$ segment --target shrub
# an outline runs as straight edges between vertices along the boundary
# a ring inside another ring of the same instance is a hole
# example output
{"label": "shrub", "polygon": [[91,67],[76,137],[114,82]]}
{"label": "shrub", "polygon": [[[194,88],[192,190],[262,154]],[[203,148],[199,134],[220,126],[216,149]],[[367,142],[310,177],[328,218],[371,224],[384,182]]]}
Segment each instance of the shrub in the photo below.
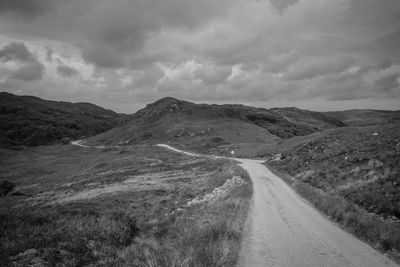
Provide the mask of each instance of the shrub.
{"label": "shrub", "polygon": [[15,183],[11,182],[7,180],[4,180],[0,182],[0,196],[2,197],[6,195],[12,191],[15,187]]}

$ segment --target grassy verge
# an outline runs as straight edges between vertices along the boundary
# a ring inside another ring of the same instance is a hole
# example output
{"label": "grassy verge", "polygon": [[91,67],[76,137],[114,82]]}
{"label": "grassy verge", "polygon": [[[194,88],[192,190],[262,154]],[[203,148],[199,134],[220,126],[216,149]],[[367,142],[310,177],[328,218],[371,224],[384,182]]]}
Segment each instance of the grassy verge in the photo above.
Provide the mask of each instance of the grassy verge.
{"label": "grassy verge", "polygon": [[336,196],[322,190],[304,182],[295,180],[290,176],[270,166],[269,167],[271,170],[289,184],[302,196],[310,202],[317,208],[332,219],[340,224],[348,231],[371,244],[375,248],[387,254],[398,263],[400,262],[400,223],[395,221],[389,221],[384,219],[373,213],[368,212],[362,208],[340,196]]}
{"label": "grassy verge", "polygon": [[241,235],[247,215],[249,205],[252,193],[252,185],[247,173],[239,167],[233,165],[223,171],[214,181],[225,181],[235,175],[241,176],[247,183],[239,187],[230,192],[228,196],[213,202],[191,206],[172,218],[171,224],[167,224],[161,225],[153,235],[159,239],[142,239],[123,250],[120,256],[119,260],[128,266],[144,264],[142,266],[234,266],[237,260],[241,239]]}

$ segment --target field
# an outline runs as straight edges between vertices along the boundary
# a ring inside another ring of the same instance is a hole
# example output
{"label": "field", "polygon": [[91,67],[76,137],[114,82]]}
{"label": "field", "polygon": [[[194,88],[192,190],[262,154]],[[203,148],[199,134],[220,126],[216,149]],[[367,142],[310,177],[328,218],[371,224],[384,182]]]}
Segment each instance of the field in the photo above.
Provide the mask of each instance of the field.
{"label": "field", "polygon": [[267,165],[273,168],[302,195],[322,211],[360,237],[368,241],[376,247],[395,257],[399,255],[400,247],[400,141],[400,127],[397,123],[388,125],[361,127],[346,127],[318,133],[303,137],[297,137],[263,149],[258,155],[267,158]]}
{"label": "field", "polygon": [[[16,187],[11,193],[0,199],[0,265],[24,266],[37,264],[38,266],[231,266],[236,262],[244,223],[252,192],[251,182],[247,174],[232,161],[197,158],[182,155],[153,146],[131,146],[101,149],[80,147],[69,145],[57,145],[31,148],[22,151],[1,149],[0,154],[2,173],[1,179],[15,183]],[[242,178],[232,179],[236,174]]]}

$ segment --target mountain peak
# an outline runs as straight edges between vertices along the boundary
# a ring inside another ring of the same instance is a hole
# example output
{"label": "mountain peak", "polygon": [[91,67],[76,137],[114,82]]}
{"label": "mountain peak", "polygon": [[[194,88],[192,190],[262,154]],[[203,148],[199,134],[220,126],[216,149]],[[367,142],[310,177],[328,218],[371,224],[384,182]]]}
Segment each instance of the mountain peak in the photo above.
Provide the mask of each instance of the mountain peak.
{"label": "mountain peak", "polygon": [[146,119],[146,120],[155,121],[159,119],[163,116],[167,114],[176,113],[181,114],[185,107],[190,107],[193,103],[181,100],[171,97],[164,97],[152,103],[148,104],[142,109],[136,112],[134,116]]}
{"label": "mountain peak", "polygon": [[168,104],[180,102],[184,102],[184,101],[171,97],[167,96],[167,97],[162,98],[152,103],[153,104],[159,104],[166,103]]}

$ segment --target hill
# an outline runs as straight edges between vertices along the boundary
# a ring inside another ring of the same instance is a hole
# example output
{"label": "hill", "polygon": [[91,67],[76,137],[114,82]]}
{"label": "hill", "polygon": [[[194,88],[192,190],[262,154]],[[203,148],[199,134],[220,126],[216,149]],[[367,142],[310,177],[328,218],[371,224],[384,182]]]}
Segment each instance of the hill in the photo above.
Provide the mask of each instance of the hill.
{"label": "hill", "polygon": [[370,212],[378,214],[384,217],[395,217],[400,220],[400,181],[398,175],[400,171],[400,124],[385,126],[348,127],[337,129],[333,129],[303,137],[298,137],[281,142],[275,146],[271,146],[266,151],[258,153],[268,159],[269,164],[293,176],[292,182],[301,182],[322,190],[327,193],[343,198]]}
{"label": "hill", "polygon": [[335,118],[335,117],[325,113],[304,110],[294,107],[288,107],[284,108],[276,108],[270,109],[273,111],[283,116],[287,120],[292,122],[314,128],[314,129],[319,131],[332,128],[346,126],[343,120]]}
{"label": "hill", "polygon": [[329,112],[323,112],[327,115],[342,121],[348,125],[357,126],[364,126],[381,124],[394,123],[400,123],[400,111],[379,110],[363,109],[356,109],[354,110],[339,111]]}
{"label": "hill", "polygon": [[169,142],[186,145],[195,148],[209,148],[240,143],[274,143],[279,140],[298,136],[307,135],[323,129],[336,128],[346,125],[340,121],[320,113],[301,110],[294,111],[289,114],[283,109],[270,109],[258,108],[241,105],[219,105],[197,104],[168,97],[150,104],[135,113],[128,124],[116,128],[90,139],[89,142],[111,145],[156,142]]}
{"label": "hill", "polygon": [[56,143],[62,140],[77,139],[83,136],[90,136],[98,134],[118,125],[127,120],[127,115],[119,114],[114,112],[89,103],[73,103],[44,100],[33,96],[18,96],[8,93],[0,92],[0,144],[5,146],[14,145],[44,145]]}

